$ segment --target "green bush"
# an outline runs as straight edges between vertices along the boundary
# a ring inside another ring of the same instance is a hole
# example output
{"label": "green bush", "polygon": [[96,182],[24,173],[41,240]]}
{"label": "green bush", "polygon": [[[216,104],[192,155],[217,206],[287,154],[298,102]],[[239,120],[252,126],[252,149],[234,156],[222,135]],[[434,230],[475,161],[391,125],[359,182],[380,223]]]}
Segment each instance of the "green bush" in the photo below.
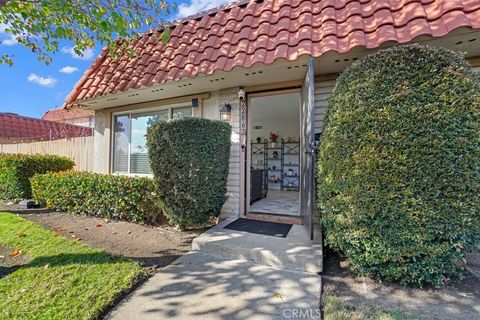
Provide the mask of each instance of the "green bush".
{"label": "green bush", "polygon": [[408,45],[380,51],[351,66],[339,77],[330,102],[325,128],[319,149],[317,184],[318,204],[322,214],[322,222],[326,232],[325,244],[346,254],[356,272],[376,278],[420,286],[427,284],[441,286],[449,277],[462,275],[465,267],[465,253],[473,248],[480,238],[480,81],[460,54],[445,49],[415,45]]}
{"label": "green bush", "polygon": [[197,225],[207,223],[211,217],[219,215],[226,198],[227,180],[229,169],[230,143],[231,129],[229,125],[223,122],[197,118],[186,118],[165,122],[156,122],[150,126],[147,136],[147,142],[151,167],[154,174],[160,198],[165,202],[165,214],[171,223],[183,228],[189,225]]}
{"label": "green bush", "polygon": [[54,155],[42,155],[38,154],[34,155],[14,154],[0,154],[0,199],[5,200],[16,200],[27,199],[31,197],[31,188],[29,178],[38,173],[42,173],[69,170],[73,168],[75,164],[72,160],[66,157]]}
{"label": "green bush", "polygon": [[45,205],[50,208],[75,214],[81,214],[95,216],[107,219],[124,220],[140,223],[157,224],[162,222],[162,214],[161,203],[156,195],[154,181],[148,177],[141,178],[111,175],[105,175],[82,172],[66,171],[67,172],[50,173],[34,176],[31,180],[33,196],[34,200]]}

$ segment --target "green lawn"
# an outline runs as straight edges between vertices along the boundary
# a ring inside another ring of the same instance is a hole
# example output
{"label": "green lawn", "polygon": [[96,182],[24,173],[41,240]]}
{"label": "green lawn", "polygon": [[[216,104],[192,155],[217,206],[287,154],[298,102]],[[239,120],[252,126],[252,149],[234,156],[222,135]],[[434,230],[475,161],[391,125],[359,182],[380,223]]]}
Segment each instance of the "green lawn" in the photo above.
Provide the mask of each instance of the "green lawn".
{"label": "green lawn", "polygon": [[337,297],[331,295],[323,296],[324,320],[424,320],[420,317],[414,317],[406,315],[400,312],[393,312],[382,310],[381,308],[371,305],[364,305],[355,307],[351,307],[341,303],[338,301]]}
{"label": "green lawn", "polygon": [[116,257],[73,240],[64,238],[31,222],[12,214],[0,213],[0,243],[13,246],[32,258],[30,263],[0,279],[0,319],[95,319],[122,294],[126,292],[129,288],[146,274],[137,263],[121,257]]}

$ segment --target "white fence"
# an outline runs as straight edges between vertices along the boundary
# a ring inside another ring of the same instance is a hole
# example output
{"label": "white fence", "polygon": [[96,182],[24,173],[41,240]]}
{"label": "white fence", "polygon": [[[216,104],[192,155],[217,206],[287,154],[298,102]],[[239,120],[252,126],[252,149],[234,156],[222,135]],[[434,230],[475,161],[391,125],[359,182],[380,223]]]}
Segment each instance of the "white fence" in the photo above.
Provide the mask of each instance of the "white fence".
{"label": "white fence", "polygon": [[0,144],[0,153],[38,154],[51,154],[64,156],[68,157],[74,161],[76,165],[75,168],[78,171],[93,171],[93,136],[71,138],[47,141],[41,141],[13,144]]}

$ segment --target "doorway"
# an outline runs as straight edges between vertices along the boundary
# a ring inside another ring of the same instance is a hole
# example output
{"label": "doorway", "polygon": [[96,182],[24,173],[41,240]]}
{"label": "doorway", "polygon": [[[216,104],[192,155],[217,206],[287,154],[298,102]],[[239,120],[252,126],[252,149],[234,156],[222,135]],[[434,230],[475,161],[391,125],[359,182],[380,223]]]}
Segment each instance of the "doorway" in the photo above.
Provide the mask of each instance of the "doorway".
{"label": "doorway", "polygon": [[288,91],[254,94],[249,97],[249,145],[247,181],[247,213],[259,215],[271,215],[291,217],[300,217],[301,157],[301,132],[300,117],[301,99],[300,90],[288,90]]}

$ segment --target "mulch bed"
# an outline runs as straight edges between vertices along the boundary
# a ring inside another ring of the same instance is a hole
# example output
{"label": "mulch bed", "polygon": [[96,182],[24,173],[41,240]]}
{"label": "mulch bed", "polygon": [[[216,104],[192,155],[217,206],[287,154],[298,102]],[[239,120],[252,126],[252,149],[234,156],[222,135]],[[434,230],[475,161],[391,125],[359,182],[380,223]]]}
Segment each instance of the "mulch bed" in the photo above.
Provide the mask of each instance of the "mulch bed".
{"label": "mulch bed", "polygon": [[21,214],[23,218],[33,221],[65,237],[78,239],[92,247],[102,249],[110,253],[124,256],[140,262],[146,267],[156,268],[166,266],[182,255],[191,250],[191,244],[192,240],[207,229],[198,229],[190,231],[181,231],[169,226],[147,226],[121,221],[106,221],[100,218],[56,212],[38,214]]}
{"label": "mulch bed", "polygon": [[480,319],[480,279],[468,272],[465,273],[465,279],[461,280],[457,279],[449,281],[443,289],[430,288],[418,289],[390,283],[378,283],[367,277],[357,277],[350,271],[339,256],[334,253],[327,251],[324,257],[325,261],[323,278],[323,295],[335,295],[341,302],[354,307],[360,305],[375,305],[384,309],[393,311],[397,310],[413,316],[419,316],[429,319],[439,319],[443,320],[458,319]]}

